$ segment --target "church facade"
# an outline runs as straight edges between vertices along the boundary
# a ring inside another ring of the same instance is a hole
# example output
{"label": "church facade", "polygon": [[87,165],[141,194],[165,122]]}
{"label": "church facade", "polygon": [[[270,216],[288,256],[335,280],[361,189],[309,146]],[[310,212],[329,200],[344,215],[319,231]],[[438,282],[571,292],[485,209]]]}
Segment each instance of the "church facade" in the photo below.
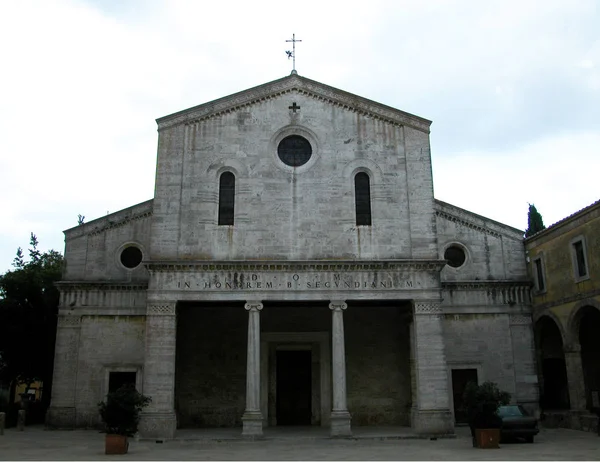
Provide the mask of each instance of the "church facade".
{"label": "church facade", "polygon": [[240,427],[242,435],[257,436],[269,425],[315,425],[329,427],[333,436],[351,435],[354,425],[411,426],[418,434],[453,434],[455,422],[465,418],[460,409],[462,391],[468,380],[491,380],[512,394],[513,401],[535,410],[538,395],[528,278],[521,231],[434,199],[429,136],[430,121],[293,74],[287,77],[158,119],[158,156],[154,199],[65,231],[65,267],[60,300],[53,392],[47,423],[58,428],[98,426],[97,402],[121,383],[132,382],[153,401],[142,416],[141,433],[148,438],[172,439],[179,427]]}

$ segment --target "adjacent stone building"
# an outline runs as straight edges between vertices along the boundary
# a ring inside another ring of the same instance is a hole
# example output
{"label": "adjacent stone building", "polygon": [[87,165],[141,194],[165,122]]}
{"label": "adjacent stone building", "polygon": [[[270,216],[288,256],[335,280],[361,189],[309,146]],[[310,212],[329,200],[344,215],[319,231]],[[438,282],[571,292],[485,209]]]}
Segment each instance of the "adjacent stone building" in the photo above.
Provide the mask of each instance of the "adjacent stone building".
{"label": "adjacent stone building", "polygon": [[530,275],[534,279],[533,299],[533,313],[535,324],[537,360],[541,397],[540,402],[549,423],[577,429],[585,428],[596,423],[597,417],[590,414],[591,409],[600,408],[600,250],[600,200],[525,240]]}
{"label": "adjacent stone building", "polygon": [[421,434],[452,434],[455,421],[464,419],[460,412],[461,392],[468,380],[493,380],[512,394],[513,400],[535,410],[538,398],[528,278],[521,231],[434,199],[428,120],[293,74],[287,77],[158,119],[157,181],[153,199],[65,231],[65,272],[62,280],[53,392],[47,423],[56,427],[98,425],[97,402],[121,383],[134,382],[153,402],[143,415],[141,433],[150,438],[172,438],[179,427],[240,427],[243,435],[260,435],[267,425],[315,425],[329,427],[332,435],[349,435],[359,425],[411,426]]}

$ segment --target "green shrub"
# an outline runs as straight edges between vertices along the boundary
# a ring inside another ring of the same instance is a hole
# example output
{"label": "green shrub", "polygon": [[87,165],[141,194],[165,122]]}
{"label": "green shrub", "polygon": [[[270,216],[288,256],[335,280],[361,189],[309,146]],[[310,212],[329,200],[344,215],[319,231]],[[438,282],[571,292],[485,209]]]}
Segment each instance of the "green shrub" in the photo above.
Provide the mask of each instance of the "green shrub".
{"label": "green shrub", "polygon": [[99,411],[100,415],[105,427],[105,432],[111,434],[116,434],[128,436],[133,436],[138,430],[138,426],[140,418],[140,411],[151,402],[151,398],[145,396],[139,393],[132,384],[124,385],[114,392],[108,394],[105,402],[98,403]]}
{"label": "green shrub", "polygon": [[465,388],[463,397],[464,409],[468,417],[469,424],[472,428],[500,428],[502,424],[502,420],[497,414],[499,406],[509,404],[511,396],[508,392],[500,391],[496,383],[487,381],[480,385],[470,381]]}

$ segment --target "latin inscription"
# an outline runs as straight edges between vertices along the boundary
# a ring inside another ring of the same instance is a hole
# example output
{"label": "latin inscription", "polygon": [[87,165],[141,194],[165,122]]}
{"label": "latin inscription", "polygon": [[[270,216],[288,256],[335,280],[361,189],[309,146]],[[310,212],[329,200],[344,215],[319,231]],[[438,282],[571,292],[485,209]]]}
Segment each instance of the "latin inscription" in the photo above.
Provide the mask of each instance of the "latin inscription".
{"label": "latin inscription", "polygon": [[410,279],[402,279],[388,276],[382,277],[370,275],[370,277],[350,276],[339,274],[309,275],[296,273],[292,274],[279,274],[275,275],[250,273],[200,275],[188,279],[176,280],[176,288],[180,290],[318,290],[375,290],[398,289],[410,289],[421,285]]}

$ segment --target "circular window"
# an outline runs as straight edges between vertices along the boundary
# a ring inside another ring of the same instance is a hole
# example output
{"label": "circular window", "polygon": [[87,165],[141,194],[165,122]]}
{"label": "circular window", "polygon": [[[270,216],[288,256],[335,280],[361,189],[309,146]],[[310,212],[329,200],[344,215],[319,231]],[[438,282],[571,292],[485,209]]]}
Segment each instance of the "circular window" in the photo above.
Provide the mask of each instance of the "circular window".
{"label": "circular window", "polygon": [[465,263],[466,257],[465,251],[459,246],[454,245],[447,248],[444,254],[444,259],[447,260],[447,264],[452,267],[456,268],[460,267]]}
{"label": "circular window", "polygon": [[141,262],[143,258],[143,254],[139,248],[134,246],[129,246],[124,249],[121,253],[120,258],[121,263],[128,269],[132,269],[138,266]]}
{"label": "circular window", "polygon": [[288,166],[297,167],[304,165],[308,162],[312,154],[312,149],[311,145],[307,139],[298,135],[292,135],[284,138],[279,144],[277,149],[280,160]]}

